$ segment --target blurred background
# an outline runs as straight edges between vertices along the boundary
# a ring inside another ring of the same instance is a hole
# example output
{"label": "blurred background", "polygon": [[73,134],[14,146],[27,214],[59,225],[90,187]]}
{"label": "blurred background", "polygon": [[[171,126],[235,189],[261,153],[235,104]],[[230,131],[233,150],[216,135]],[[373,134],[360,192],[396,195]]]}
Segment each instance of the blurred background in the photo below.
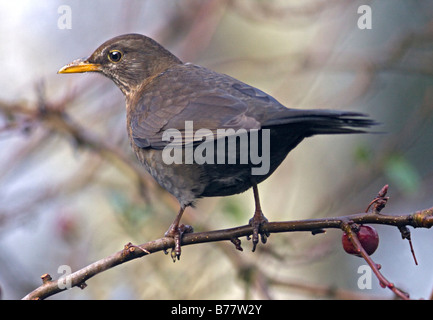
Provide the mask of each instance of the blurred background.
{"label": "blurred background", "polygon": [[[60,278],[59,266],[67,265],[76,271],[123,248],[127,242],[138,244],[159,238],[164,234],[178,210],[176,200],[157,185],[138,163],[127,140],[124,98],[119,89],[109,80],[97,74],[57,75],[59,68],[75,59],[89,56],[98,46],[110,38],[125,33],[142,33],[155,39],[185,62],[193,62],[232,76],[267,92],[288,107],[345,109],[366,113],[381,123],[382,134],[355,136],[321,136],[305,140],[293,151],[273,176],[259,186],[264,213],[270,221],[316,218],[363,212],[384,184],[390,184],[390,200],[383,212],[389,214],[405,214],[433,206],[433,164],[433,2],[414,0],[347,1],[343,0],[278,1],[240,0],[117,1],[113,0],[17,1],[0,1],[0,294],[2,299],[20,299],[41,284],[40,276],[47,272],[55,279]],[[231,243],[210,243],[184,247],[181,260],[175,263],[161,252],[113,268],[89,280],[84,290],[74,288],[51,297],[57,299],[394,299],[393,293],[381,287],[373,275],[370,289],[358,289],[359,267],[366,264],[363,259],[343,253],[340,230],[327,230],[325,234],[297,233],[274,234],[252,254],[250,242],[242,239],[243,252],[237,251]],[[389,280],[415,298],[429,298],[433,288],[432,230],[411,229],[414,248],[419,263],[416,267],[407,244],[396,227],[377,226],[381,244],[372,257]],[[224,198],[202,199],[195,209],[188,209],[182,221],[201,231],[245,225],[254,209],[252,190],[243,194]],[[362,5],[369,5],[372,13],[372,29],[360,29],[358,24],[365,22],[357,9]]]}

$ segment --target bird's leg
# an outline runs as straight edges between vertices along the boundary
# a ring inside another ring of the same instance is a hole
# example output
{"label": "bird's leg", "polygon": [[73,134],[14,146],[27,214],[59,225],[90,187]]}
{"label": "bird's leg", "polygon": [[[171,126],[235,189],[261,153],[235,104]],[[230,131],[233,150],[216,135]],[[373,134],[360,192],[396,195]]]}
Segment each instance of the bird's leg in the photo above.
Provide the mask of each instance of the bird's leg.
{"label": "bird's leg", "polygon": [[174,239],[175,245],[171,252],[171,256],[174,262],[176,262],[175,261],[180,259],[181,251],[181,240],[184,233],[189,233],[193,232],[193,230],[192,226],[181,224],[179,224],[185,208],[186,207],[182,206],[181,207],[175,219],[165,234],[166,237],[170,237]]}
{"label": "bird's leg", "polygon": [[261,230],[260,230],[262,226],[268,222],[261,209],[260,201],[259,196],[257,184],[253,182],[253,188],[255,203],[255,212],[253,218],[249,219],[249,224],[253,227],[253,231],[252,240],[253,246],[252,251],[254,252],[258,243],[259,239],[259,235],[260,235],[262,243],[266,243],[267,239],[270,234]]}

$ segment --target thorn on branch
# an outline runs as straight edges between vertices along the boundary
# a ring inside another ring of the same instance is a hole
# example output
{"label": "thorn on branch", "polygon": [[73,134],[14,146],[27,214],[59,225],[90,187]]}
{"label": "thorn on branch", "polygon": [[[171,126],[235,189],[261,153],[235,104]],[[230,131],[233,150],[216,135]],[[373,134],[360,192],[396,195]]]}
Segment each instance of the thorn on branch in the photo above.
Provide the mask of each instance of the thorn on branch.
{"label": "thorn on branch", "polygon": [[87,285],[85,282],[83,282],[79,284],[78,283],[78,287],[83,290],[84,289],[88,286]]}
{"label": "thorn on branch", "polygon": [[411,252],[416,266],[418,264],[413,247],[411,239],[411,233],[408,227],[406,226],[401,226],[399,227],[398,227],[400,232],[401,232],[402,239],[407,239],[409,243]]}
{"label": "thorn on branch", "polygon": [[146,249],[139,246],[135,245],[130,242],[128,242],[124,247],[124,255],[126,256],[130,254],[130,253],[134,253],[136,249],[138,249],[144,253],[144,255],[150,254],[151,252],[147,250]]}
{"label": "thorn on branch", "polygon": [[236,249],[240,251],[243,251],[243,248],[241,246],[241,240],[238,238],[232,238],[230,241],[234,244]]}
{"label": "thorn on branch", "polygon": [[52,281],[52,277],[47,273],[46,273],[41,276],[41,277],[43,284],[45,284],[51,281]]}
{"label": "thorn on branch", "polygon": [[326,230],[324,229],[316,229],[311,231],[312,235],[320,234],[325,233],[326,233]]}

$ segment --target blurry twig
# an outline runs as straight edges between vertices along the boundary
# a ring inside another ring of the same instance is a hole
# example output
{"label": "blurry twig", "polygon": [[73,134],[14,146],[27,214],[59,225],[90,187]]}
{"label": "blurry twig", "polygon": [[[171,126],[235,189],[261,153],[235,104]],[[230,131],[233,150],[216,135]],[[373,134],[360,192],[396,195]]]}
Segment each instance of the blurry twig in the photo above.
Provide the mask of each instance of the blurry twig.
{"label": "blurry twig", "polygon": [[17,124],[10,127],[15,127],[19,128],[25,126],[31,127],[34,126],[41,126],[53,132],[72,138],[76,146],[88,148],[114,164],[116,166],[135,178],[139,183],[143,196],[148,197],[147,193],[143,190],[151,191],[154,185],[149,182],[147,173],[139,166],[138,162],[133,161],[123,153],[115,146],[106,142],[106,140],[99,137],[77,123],[65,112],[65,106],[70,101],[66,99],[55,103],[48,103],[38,91],[39,95],[38,103],[36,108],[27,107],[22,104],[11,104],[0,102],[0,112],[7,116],[6,117],[14,120]]}

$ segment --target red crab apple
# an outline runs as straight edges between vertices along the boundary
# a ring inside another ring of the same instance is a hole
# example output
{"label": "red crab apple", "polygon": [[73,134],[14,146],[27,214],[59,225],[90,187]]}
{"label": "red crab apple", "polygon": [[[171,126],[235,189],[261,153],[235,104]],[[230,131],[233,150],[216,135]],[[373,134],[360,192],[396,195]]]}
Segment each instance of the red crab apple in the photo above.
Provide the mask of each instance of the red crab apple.
{"label": "red crab apple", "polygon": [[[361,225],[358,231],[355,232],[362,246],[367,253],[369,255],[373,254],[377,248],[379,243],[379,237],[377,231],[373,227],[366,225]],[[349,239],[348,235],[345,232],[342,237],[342,244],[345,251],[350,254],[356,255],[361,257],[361,254],[358,252]]]}

